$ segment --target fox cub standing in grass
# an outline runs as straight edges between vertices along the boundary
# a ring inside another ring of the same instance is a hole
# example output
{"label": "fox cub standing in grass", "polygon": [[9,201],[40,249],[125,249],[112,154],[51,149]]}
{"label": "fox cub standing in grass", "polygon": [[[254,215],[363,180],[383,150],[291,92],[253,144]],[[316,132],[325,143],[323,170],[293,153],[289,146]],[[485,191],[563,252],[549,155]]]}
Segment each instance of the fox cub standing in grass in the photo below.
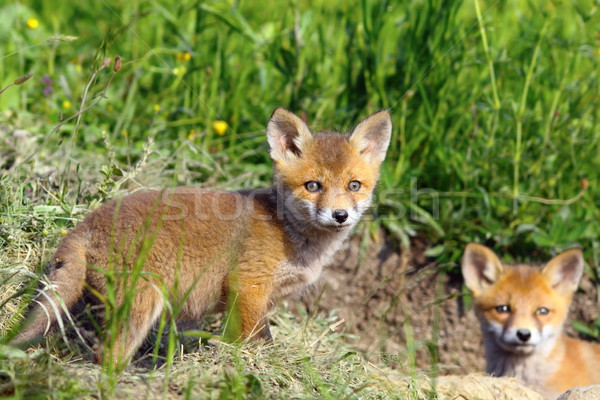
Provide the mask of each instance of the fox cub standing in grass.
{"label": "fox cub standing in grass", "polygon": [[[212,311],[221,311],[234,305],[239,324],[235,337],[271,339],[267,313],[277,300],[307,287],[315,282],[369,205],[391,137],[391,119],[388,111],[381,111],[364,120],[348,135],[325,133],[313,135],[306,124],[290,111],[277,107],[267,125],[267,137],[274,166],[274,188],[233,192],[184,188],[136,193],[108,203],[93,212],[64,238],[50,262],[49,280],[53,289],[40,295],[23,329],[11,342],[23,345],[44,334],[48,326],[56,322],[58,310],[68,309],[81,298],[85,287],[105,302],[112,295],[117,306],[129,302],[130,311],[117,332],[114,348],[104,350],[113,362],[126,363],[169,303],[169,313],[180,319],[196,319]],[[102,358],[103,349],[98,349],[95,356],[98,363]]]}
{"label": "fox cub standing in grass", "polygon": [[553,258],[542,269],[524,265],[512,266],[503,265],[495,254],[486,247],[471,243],[466,248],[462,264],[462,272],[466,285],[473,293],[474,308],[481,323],[487,362],[487,372],[492,375],[516,377],[526,384],[537,387],[549,396],[556,396],[573,387],[600,383],[600,346],[592,343],[567,337],[562,331],[571,301],[583,272],[584,262],[582,252],[578,249],[569,250]]}

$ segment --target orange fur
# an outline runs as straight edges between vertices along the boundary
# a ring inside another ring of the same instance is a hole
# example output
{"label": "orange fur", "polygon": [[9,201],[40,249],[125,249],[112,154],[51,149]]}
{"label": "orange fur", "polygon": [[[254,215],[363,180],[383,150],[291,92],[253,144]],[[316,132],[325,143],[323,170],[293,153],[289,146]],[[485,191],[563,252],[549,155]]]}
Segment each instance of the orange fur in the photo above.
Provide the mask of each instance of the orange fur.
{"label": "orange fur", "polygon": [[503,265],[491,250],[481,245],[469,244],[465,252],[462,269],[467,287],[472,291],[475,310],[481,322],[487,361],[487,372],[493,375],[517,377],[526,384],[540,388],[548,397],[555,397],[572,387],[600,383],[600,345],[568,337],[562,331],[571,301],[583,271],[583,257],[581,251],[577,249],[567,251],[554,258],[541,269],[524,265],[514,266]]}
{"label": "orange fur", "polygon": [[[391,134],[391,119],[387,111],[374,114],[356,127],[350,136],[328,133],[315,136],[298,117],[285,109],[275,109],[266,131],[274,167],[275,188],[230,192],[186,188],[140,192],[109,202],[90,214],[64,238],[50,262],[49,278],[54,290],[43,293],[21,332],[13,340],[14,345],[26,343],[43,334],[47,325],[56,321],[58,312],[45,313],[61,300],[68,309],[82,296],[84,283],[102,298],[108,294],[107,276],[112,276],[116,294],[116,306],[123,304],[126,292],[132,291],[131,313],[118,334],[116,343],[109,357],[116,362],[127,362],[168,303],[179,307],[178,319],[197,319],[210,312],[223,311],[228,305],[238,311],[241,338],[271,338],[266,314],[279,299],[306,288],[316,281],[354,225],[369,205]],[[100,363],[103,355],[100,348],[95,356]],[[309,182],[315,182],[316,191],[309,191]]]}

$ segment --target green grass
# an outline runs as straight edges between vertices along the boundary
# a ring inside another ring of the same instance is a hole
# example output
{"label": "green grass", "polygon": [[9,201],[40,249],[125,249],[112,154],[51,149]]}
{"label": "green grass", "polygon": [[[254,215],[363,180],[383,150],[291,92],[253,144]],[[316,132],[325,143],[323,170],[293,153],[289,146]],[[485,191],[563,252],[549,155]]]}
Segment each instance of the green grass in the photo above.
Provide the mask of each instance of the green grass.
{"label": "green grass", "polygon": [[[416,232],[425,232],[433,242],[430,253],[448,273],[457,273],[457,262],[467,241],[486,243],[508,257],[539,261],[569,246],[583,246],[588,264],[588,274],[599,286],[600,230],[600,152],[600,5],[592,0],[418,1],[300,1],[272,4],[250,1],[114,1],[84,2],[39,0],[0,5],[0,90],[28,72],[33,78],[0,94],[0,265],[4,290],[0,328],[8,329],[14,322],[9,317],[19,308],[18,282],[4,280],[17,270],[40,270],[56,246],[63,230],[71,229],[84,214],[107,199],[140,187],[186,185],[226,188],[249,188],[268,185],[272,174],[263,130],[274,107],[283,105],[304,116],[315,129],[349,129],[363,117],[384,107],[393,110],[394,134],[382,175],[374,219],[368,227],[374,233],[381,226],[405,247]],[[253,387],[253,378],[223,373],[222,378]],[[219,119],[229,124],[222,136],[212,126]],[[120,71],[112,71],[115,56],[124,57]]]}
{"label": "green grass", "polygon": [[[381,185],[383,223],[406,243],[414,229],[430,232],[433,241],[444,245],[444,258],[453,262],[465,242],[476,239],[526,256],[533,247],[545,253],[580,243],[590,254],[597,244],[598,222],[598,133],[598,5],[593,2],[504,1],[487,4],[477,1],[364,2],[329,4],[261,7],[253,2],[215,2],[203,3],[151,2],[75,4],[41,1],[4,6],[0,37],[5,45],[0,64],[0,80],[5,86],[28,71],[36,74],[27,84],[9,89],[0,98],[1,122],[8,127],[3,152],[6,158],[20,158],[10,172],[27,171],[39,164],[52,167],[67,159],[69,165],[58,167],[59,182],[85,178],[83,191],[63,184],[59,198],[69,204],[90,202],[103,176],[109,180],[141,159],[149,136],[156,141],[148,160],[159,173],[140,182],[147,185],[201,183],[212,186],[251,187],[269,182],[270,171],[264,137],[264,126],[274,106],[285,106],[305,115],[315,128],[347,129],[369,113],[385,107],[392,109],[395,130]],[[123,67],[114,77],[104,99],[98,98],[113,74],[111,65],[95,74],[105,57],[123,56]],[[41,138],[28,149],[10,142],[10,134],[14,128],[26,129],[29,139]],[[102,100],[81,116],[55,127],[57,123],[97,100]],[[211,128],[215,120],[225,120],[230,127],[222,137]],[[116,151],[109,166],[102,131]],[[31,17],[39,19],[39,27],[30,30],[25,22]],[[50,85],[54,93],[44,97],[43,90]],[[52,85],[40,82],[47,73]],[[583,181],[589,188],[580,194]]]}
{"label": "green grass", "polygon": [[0,396],[12,395],[17,398],[48,397],[66,395],[81,398],[208,398],[212,399],[273,398],[315,398],[332,399],[366,397],[377,398],[404,398],[389,380],[404,381],[399,373],[386,368],[376,370],[346,344],[344,335],[336,332],[337,318],[318,318],[298,329],[301,321],[282,310],[274,319],[277,324],[274,333],[287,339],[271,345],[255,343],[242,346],[211,340],[199,349],[178,354],[173,367],[150,370],[146,368],[128,368],[112,385],[106,371],[97,365],[79,360],[74,356],[57,359],[42,351],[31,354],[1,349],[3,356],[3,372]]}

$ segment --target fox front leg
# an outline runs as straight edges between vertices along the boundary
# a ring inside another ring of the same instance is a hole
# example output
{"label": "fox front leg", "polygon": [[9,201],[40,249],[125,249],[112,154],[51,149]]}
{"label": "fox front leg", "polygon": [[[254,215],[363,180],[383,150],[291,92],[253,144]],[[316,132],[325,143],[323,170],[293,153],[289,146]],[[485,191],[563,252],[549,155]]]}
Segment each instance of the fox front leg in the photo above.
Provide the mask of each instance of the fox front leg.
{"label": "fox front leg", "polygon": [[224,331],[224,336],[228,339],[234,341],[248,339],[263,339],[268,341],[272,341],[272,337],[269,326],[267,314],[270,305],[271,285],[267,283],[256,283],[252,284],[243,284],[239,285],[237,291],[230,288],[226,323]]}

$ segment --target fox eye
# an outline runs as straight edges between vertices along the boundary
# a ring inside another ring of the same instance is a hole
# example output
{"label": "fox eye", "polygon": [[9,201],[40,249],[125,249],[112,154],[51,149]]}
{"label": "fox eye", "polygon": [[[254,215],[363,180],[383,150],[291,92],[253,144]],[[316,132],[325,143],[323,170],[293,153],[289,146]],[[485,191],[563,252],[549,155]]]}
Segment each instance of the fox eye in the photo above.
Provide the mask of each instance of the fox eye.
{"label": "fox eye", "polygon": [[510,313],[511,309],[510,310],[510,306],[506,305],[499,305],[495,307],[496,311],[496,312],[501,313]]}
{"label": "fox eye", "polygon": [[319,182],[313,181],[308,181],[310,182],[306,182],[304,186],[305,186],[306,190],[310,192],[316,192],[320,190],[321,188],[321,186]]}
{"label": "fox eye", "polygon": [[359,190],[361,186],[361,183],[357,181],[351,181],[348,186],[348,189],[355,192]]}
{"label": "fox eye", "polygon": [[535,311],[536,315],[548,315],[550,311],[548,308],[544,307],[540,307]]}

